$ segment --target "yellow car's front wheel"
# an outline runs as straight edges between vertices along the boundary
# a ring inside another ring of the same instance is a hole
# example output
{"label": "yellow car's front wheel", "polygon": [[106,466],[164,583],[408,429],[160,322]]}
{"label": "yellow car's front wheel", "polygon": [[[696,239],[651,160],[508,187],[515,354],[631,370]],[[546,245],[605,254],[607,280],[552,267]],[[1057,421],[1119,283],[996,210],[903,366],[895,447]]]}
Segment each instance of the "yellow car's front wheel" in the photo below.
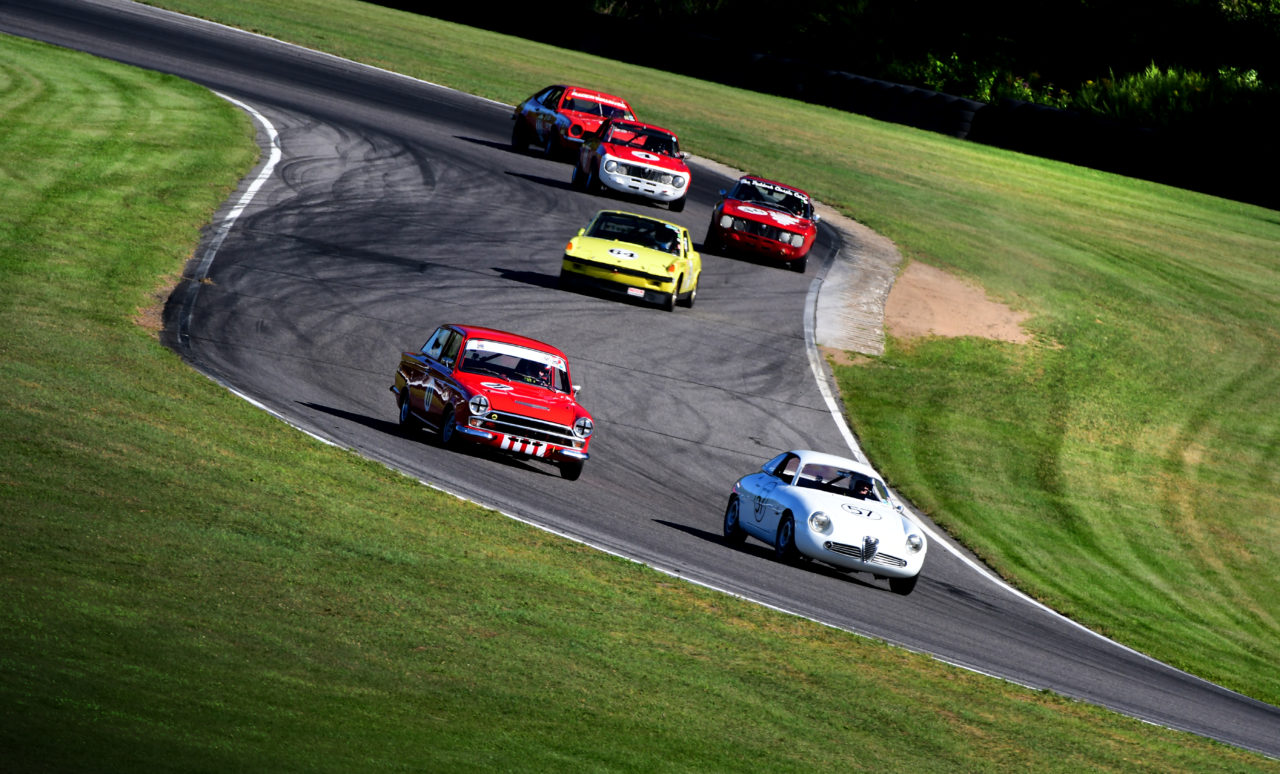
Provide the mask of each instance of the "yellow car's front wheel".
{"label": "yellow car's front wheel", "polygon": [[672,312],[675,310],[679,296],[679,289],[684,277],[680,276],[673,285],[671,292],[664,301],[663,308],[667,311]]}

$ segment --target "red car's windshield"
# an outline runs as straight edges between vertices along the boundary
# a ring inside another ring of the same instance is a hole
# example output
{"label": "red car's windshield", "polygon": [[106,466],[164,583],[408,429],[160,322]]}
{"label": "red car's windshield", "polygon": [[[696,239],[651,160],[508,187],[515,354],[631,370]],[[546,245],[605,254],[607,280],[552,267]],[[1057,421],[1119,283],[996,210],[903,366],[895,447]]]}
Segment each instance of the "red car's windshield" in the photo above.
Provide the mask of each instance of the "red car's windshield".
{"label": "red car's windshield", "polygon": [[569,380],[564,360],[556,355],[517,345],[480,339],[467,340],[460,368],[463,372],[492,376],[508,381],[541,387],[564,393],[569,393]]}
{"label": "red car's windshield", "polygon": [[812,218],[812,209],[809,200],[796,192],[760,181],[750,180],[740,180],[729,196],[736,200],[779,209],[794,215],[808,219]]}
{"label": "red car's windshield", "polygon": [[561,105],[562,110],[582,113],[605,118],[635,118],[629,111],[622,107],[601,102],[582,95],[578,95],[567,98]]}
{"label": "red car's windshield", "polygon": [[623,124],[615,124],[610,129],[606,142],[637,148],[656,154],[670,156],[676,156],[678,152],[676,138],[672,135],[662,131],[635,125]]}

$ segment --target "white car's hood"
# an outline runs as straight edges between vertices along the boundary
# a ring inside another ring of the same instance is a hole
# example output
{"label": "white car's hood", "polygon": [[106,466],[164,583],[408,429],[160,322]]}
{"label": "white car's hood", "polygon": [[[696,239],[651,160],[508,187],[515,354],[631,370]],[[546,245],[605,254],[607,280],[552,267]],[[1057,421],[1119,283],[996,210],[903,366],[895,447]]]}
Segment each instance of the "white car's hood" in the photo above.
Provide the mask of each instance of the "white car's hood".
{"label": "white car's hood", "polygon": [[860,542],[863,537],[869,536],[880,540],[883,545],[902,546],[908,533],[914,531],[924,536],[893,504],[877,501],[856,499],[826,492],[800,489],[794,493],[806,510],[802,518],[807,518],[813,511],[823,511],[832,521],[831,538],[843,542]]}

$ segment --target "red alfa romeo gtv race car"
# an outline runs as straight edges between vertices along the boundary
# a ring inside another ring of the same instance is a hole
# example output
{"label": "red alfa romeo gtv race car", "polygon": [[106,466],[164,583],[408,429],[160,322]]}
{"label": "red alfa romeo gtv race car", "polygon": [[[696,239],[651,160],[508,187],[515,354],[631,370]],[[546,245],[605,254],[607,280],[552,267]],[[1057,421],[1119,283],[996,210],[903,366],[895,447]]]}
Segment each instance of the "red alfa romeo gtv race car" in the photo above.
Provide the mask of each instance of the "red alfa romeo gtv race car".
{"label": "red alfa romeo gtv race car", "polygon": [[570,181],[575,188],[596,194],[606,188],[622,194],[638,196],[666,203],[671,212],[683,211],[690,184],[690,171],[684,160],[687,155],[679,150],[677,136],[665,129],[644,123],[616,118],[604,122],[598,131],[586,139],[579,151],[579,157]]}
{"label": "red alfa romeo gtv race car", "polygon": [[731,190],[720,192],[722,198],[713,211],[704,244],[704,251],[717,253],[739,251],[781,260],[797,271],[805,271],[808,254],[816,238],[819,216],[815,213],[810,197],[802,190],[763,178],[748,175],[740,178]]}
{"label": "red alfa romeo gtv race car", "polygon": [[572,384],[566,357],[560,350],[537,340],[489,328],[460,325],[440,325],[419,351],[403,351],[391,390],[396,395],[401,427],[408,433],[423,425],[434,431],[442,445],[449,446],[466,440],[524,458],[536,458],[557,464],[563,478],[576,481],[583,469],[594,427],[590,414],[576,402],[577,387]]}
{"label": "red alfa romeo gtv race car", "polygon": [[596,131],[604,120],[615,117],[634,121],[634,112],[627,101],[617,96],[574,86],[555,85],[546,87],[524,101],[515,109],[511,143],[514,150],[524,152],[532,142],[540,146],[548,157],[568,155],[579,147],[585,135]]}

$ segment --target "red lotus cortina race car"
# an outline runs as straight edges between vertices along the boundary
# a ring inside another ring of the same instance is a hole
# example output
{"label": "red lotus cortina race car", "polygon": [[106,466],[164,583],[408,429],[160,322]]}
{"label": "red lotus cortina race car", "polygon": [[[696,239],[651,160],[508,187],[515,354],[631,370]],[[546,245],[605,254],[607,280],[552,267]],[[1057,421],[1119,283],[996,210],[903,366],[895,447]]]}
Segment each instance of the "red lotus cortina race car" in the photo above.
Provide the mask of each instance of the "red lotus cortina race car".
{"label": "red lotus cortina race car", "polygon": [[816,238],[819,216],[815,213],[810,197],[802,190],[763,178],[748,175],[740,178],[731,190],[719,192],[722,198],[713,211],[704,246],[705,251],[717,253],[736,250],[782,260],[799,272],[805,271],[808,254]]}
{"label": "red lotus cortina race car", "polygon": [[690,183],[690,171],[684,160],[687,155],[679,150],[677,136],[665,129],[634,121],[616,118],[604,121],[598,131],[587,137],[579,151],[579,157],[572,174],[571,182],[575,188],[593,193],[608,189],[624,194],[635,195],[667,203],[670,210],[677,213],[683,210]]}
{"label": "red lotus cortina race car", "polygon": [[635,118],[633,108],[623,99],[614,95],[572,86],[554,85],[547,87],[525,100],[515,109],[511,143],[514,150],[524,152],[532,142],[538,144],[548,157],[567,155],[581,144],[585,135],[596,131],[604,120],[615,117],[631,120]]}
{"label": "red lotus cortina race car", "polygon": [[403,352],[391,391],[397,396],[400,426],[408,433],[423,425],[433,430],[445,447],[466,440],[526,458],[537,458],[558,464],[562,477],[575,481],[583,471],[594,426],[591,416],[575,399],[579,388],[571,383],[566,356],[558,349],[537,340],[489,328],[460,325],[441,325],[418,352]]}

